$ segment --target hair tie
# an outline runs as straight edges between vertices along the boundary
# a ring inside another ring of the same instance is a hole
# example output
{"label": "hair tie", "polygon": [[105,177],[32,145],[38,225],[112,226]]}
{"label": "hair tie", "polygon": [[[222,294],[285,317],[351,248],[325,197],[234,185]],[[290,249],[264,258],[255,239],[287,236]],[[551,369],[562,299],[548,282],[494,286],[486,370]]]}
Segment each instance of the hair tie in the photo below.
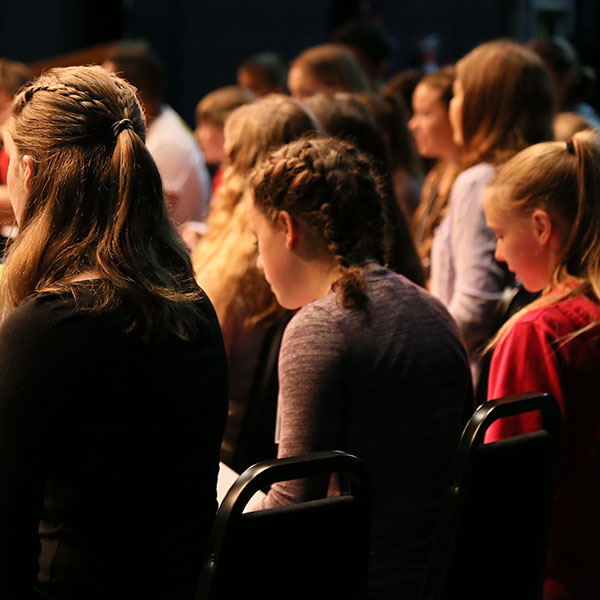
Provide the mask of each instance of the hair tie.
{"label": "hair tie", "polygon": [[575,148],[574,144],[572,140],[570,140],[566,142],[566,148],[568,153],[574,156],[575,156]]}
{"label": "hair tie", "polygon": [[116,122],[112,126],[112,130],[115,140],[121,132],[126,129],[134,130],[133,122],[130,119],[126,118]]}

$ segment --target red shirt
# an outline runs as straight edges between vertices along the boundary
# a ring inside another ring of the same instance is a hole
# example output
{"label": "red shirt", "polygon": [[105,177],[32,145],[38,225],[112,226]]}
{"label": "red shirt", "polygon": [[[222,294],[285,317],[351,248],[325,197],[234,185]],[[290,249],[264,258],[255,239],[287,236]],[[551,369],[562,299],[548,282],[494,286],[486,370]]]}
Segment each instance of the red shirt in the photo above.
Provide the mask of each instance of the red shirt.
{"label": "red shirt", "polygon": [[0,146],[0,184],[7,184],[7,174],[9,162],[9,158],[4,146]]}
{"label": "red shirt", "polygon": [[[581,295],[532,310],[522,316],[495,349],[492,360],[488,388],[488,398],[493,399],[516,393],[539,391],[551,393],[559,403],[563,418],[561,469],[555,497],[550,538],[545,591],[559,598],[572,599],[600,597],[600,326],[582,333],[571,340],[566,339],[569,335],[600,319],[600,306],[585,296]],[[485,435],[488,442],[539,428],[539,416],[533,412],[524,416],[501,420]]]}

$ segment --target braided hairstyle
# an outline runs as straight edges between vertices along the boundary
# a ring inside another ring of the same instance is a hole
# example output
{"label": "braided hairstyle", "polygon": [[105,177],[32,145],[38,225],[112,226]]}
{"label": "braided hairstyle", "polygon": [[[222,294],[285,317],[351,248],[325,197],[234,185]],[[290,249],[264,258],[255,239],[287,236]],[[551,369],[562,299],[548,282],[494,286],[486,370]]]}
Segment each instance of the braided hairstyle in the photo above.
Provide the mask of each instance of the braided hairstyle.
{"label": "braided hairstyle", "polygon": [[305,139],[290,143],[271,154],[249,177],[256,208],[274,223],[281,209],[289,212],[292,217],[304,224],[313,235],[317,243],[322,242],[323,250],[336,258],[341,277],[333,285],[344,308],[364,308],[367,300],[363,265],[371,261],[383,262],[382,242],[384,229],[383,207],[379,181],[369,158],[349,142],[333,138]]}
{"label": "braided hairstyle", "polygon": [[92,272],[98,274],[98,293],[86,301],[90,311],[125,304],[131,317],[126,329],[131,330],[139,326],[145,337],[154,337],[173,332],[184,339],[194,333],[200,313],[196,301],[201,292],[194,282],[189,258],[170,221],[157,168],[145,145],[145,120],[133,87],[99,66],[52,69],[21,90],[13,101],[8,129],[16,154],[11,161],[28,155],[32,162],[32,176],[27,201],[19,217],[20,233],[9,250],[2,280],[3,308],[9,311],[31,293],[68,288],[78,300],[82,288],[73,283],[81,273]]}

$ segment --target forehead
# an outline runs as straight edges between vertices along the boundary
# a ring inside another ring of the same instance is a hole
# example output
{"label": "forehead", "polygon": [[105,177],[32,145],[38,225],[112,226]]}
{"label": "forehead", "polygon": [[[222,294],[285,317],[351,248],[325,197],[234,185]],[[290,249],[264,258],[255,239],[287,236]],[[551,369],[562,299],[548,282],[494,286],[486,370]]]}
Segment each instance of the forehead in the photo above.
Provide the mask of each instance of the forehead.
{"label": "forehead", "polygon": [[511,191],[511,187],[504,185],[491,185],[487,187],[484,196],[484,211],[489,222],[490,218],[495,221],[503,219],[511,212],[507,201],[510,197]]}
{"label": "forehead", "polygon": [[426,83],[419,83],[415,89],[413,96],[413,102],[419,104],[425,104],[429,105],[434,104],[440,101],[441,95],[441,91],[438,89]]}

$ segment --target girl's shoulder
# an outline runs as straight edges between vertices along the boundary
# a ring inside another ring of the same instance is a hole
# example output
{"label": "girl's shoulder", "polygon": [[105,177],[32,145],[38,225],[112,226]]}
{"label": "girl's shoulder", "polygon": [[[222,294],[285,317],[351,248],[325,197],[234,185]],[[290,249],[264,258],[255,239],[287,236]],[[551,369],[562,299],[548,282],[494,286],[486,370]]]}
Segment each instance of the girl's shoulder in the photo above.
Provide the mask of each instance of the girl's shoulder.
{"label": "girl's shoulder", "polygon": [[585,294],[578,294],[541,305],[525,312],[517,319],[511,331],[516,329],[515,335],[519,335],[519,329],[528,328],[533,328],[541,331],[545,331],[548,336],[553,337],[567,336],[596,323],[600,324],[600,305]]}
{"label": "girl's shoulder", "polygon": [[475,206],[482,208],[485,189],[495,175],[495,169],[490,163],[479,163],[461,172],[456,178],[450,192],[449,204],[451,212],[468,212],[472,211]]}
{"label": "girl's shoulder", "polygon": [[475,183],[483,183],[487,185],[494,175],[496,170],[492,164],[485,162],[481,162],[465,169],[457,175],[454,186],[472,185]]}

